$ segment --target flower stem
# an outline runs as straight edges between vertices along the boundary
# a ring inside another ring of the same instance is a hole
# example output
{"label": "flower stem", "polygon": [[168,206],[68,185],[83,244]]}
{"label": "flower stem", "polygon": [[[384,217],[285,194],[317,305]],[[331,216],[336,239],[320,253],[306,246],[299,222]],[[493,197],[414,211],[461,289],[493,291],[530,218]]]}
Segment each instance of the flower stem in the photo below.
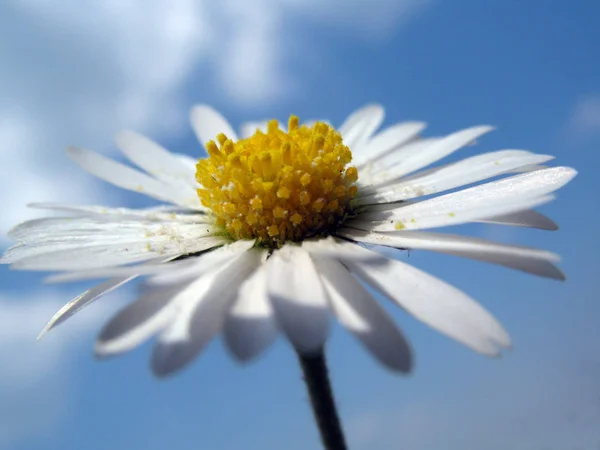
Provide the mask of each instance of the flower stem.
{"label": "flower stem", "polygon": [[309,394],[314,416],[320,432],[322,442],[326,450],[347,450],[345,440],[337,411],[329,378],[327,366],[323,350],[311,355],[303,355],[297,352],[304,378]]}

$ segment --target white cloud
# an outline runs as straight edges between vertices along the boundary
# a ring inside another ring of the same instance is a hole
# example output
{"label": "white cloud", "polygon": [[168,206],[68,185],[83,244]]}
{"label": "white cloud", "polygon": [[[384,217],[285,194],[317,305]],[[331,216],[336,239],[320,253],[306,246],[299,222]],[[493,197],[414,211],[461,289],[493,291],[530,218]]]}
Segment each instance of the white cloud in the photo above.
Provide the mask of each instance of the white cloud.
{"label": "white cloud", "polygon": [[429,0],[257,0],[251,2],[243,0],[225,0],[220,2],[221,8],[216,15],[222,18],[222,25],[215,30],[215,51],[213,55],[220,82],[230,98],[241,104],[253,104],[273,101],[294,91],[302,83],[286,70],[287,59],[293,56],[305,58],[304,52],[314,53],[322,43],[311,41],[310,33],[301,35],[288,24],[301,23],[329,28],[334,27],[350,33],[349,41],[359,38],[382,38],[411,18],[429,4]]}
{"label": "white cloud", "polygon": [[344,29],[348,29],[362,37],[369,38],[382,38],[399,26],[403,24],[431,3],[431,0],[333,0],[326,1],[312,0],[281,0],[285,5],[290,7],[294,14],[302,14],[315,21]]}
{"label": "white cloud", "polygon": [[17,294],[0,296],[0,360],[3,364],[0,379],[0,446],[4,448],[11,443],[35,439],[52,432],[56,425],[62,421],[69,412],[69,391],[75,388],[69,362],[81,338],[97,328],[99,322],[105,320],[109,307],[109,303],[101,302],[78,314],[76,318],[61,326],[60,332],[53,333],[40,342],[36,342],[36,337],[45,324],[68,298],[55,293],[27,295],[27,299]]}
{"label": "white cloud", "polygon": [[0,14],[0,56],[11,63],[0,66],[0,96],[4,99],[0,109],[0,154],[2,158],[3,175],[0,179],[0,190],[3,194],[3,214],[0,220],[2,236],[14,222],[33,216],[24,207],[25,203],[44,200],[79,202],[102,202],[106,200],[95,183],[66,160],[63,150],[69,144],[85,145],[104,151],[111,147],[113,133],[121,128],[152,129],[155,135],[172,130],[181,123],[186,114],[180,104],[179,92],[198,60],[210,45],[210,21],[204,19],[203,4],[190,0],[173,3],[162,0],[147,1],[142,8],[134,8],[133,3],[114,1],[98,1],[82,2],[72,0],[59,3],[34,1],[15,3]]}
{"label": "white cloud", "polygon": [[259,0],[251,2],[240,0],[231,0],[222,2],[226,32],[218,37],[222,47],[218,49],[220,54],[214,58],[218,72],[218,78],[230,97],[240,103],[270,102],[290,92],[293,82],[286,75],[283,68],[283,57],[285,53],[282,43],[282,30],[283,12],[276,1],[268,0]]}
{"label": "white cloud", "polygon": [[570,122],[570,127],[573,133],[581,137],[585,137],[593,135],[600,135],[600,94],[595,95],[590,95],[581,99],[575,106],[573,110]]}
{"label": "white cloud", "polygon": [[3,174],[0,178],[0,192],[2,192],[2,204],[3,212],[0,218],[0,235],[3,239],[7,230],[18,222],[34,215],[33,211],[26,208],[26,204],[35,201],[51,201],[59,199],[75,202],[93,201],[99,197],[93,193],[91,178],[77,170],[71,165],[55,159],[65,157],[62,153],[57,154],[43,151],[48,142],[54,142],[50,136],[51,132],[39,127],[39,123],[26,115],[0,115],[0,153],[2,157]]}

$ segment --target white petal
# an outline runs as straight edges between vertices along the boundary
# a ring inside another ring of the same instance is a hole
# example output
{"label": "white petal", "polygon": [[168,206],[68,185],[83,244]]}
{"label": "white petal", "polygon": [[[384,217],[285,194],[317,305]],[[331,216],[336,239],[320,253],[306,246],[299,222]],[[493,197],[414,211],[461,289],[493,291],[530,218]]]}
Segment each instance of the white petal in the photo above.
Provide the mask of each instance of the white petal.
{"label": "white petal", "polygon": [[[148,236],[169,234],[173,232],[177,232],[189,234],[204,233],[211,229],[215,230],[214,225],[208,227],[202,221],[205,216],[200,214],[177,216],[170,221],[152,220],[152,212],[149,217],[123,217],[114,210],[115,214],[107,213],[107,214],[83,213],[79,216],[59,217],[47,217],[26,221],[16,226],[9,232],[9,236],[13,239],[26,242],[52,241],[61,237],[68,238],[100,238],[109,236],[116,237]],[[187,221],[188,216],[191,220]]]}
{"label": "white petal", "polygon": [[[398,166],[404,160],[419,154],[427,148],[442,141],[446,137],[431,137],[423,138],[419,137],[414,139],[386,154],[379,160],[370,162],[366,166],[366,168],[370,168],[374,173],[381,172],[391,175],[390,168]],[[386,179],[391,177],[386,177]]]}
{"label": "white petal", "polygon": [[181,160],[158,144],[151,140],[137,133],[130,131],[124,131],[117,134],[116,139],[117,145],[127,157],[131,161],[139,167],[157,178],[170,183],[175,181],[179,181],[196,188],[195,174],[195,170],[190,170],[190,167]]}
{"label": "white petal", "polygon": [[62,323],[79,311],[99,298],[107,293],[112,291],[117,288],[136,278],[136,276],[129,277],[121,277],[108,280],[88,290],[76,297],[66,304],[56,313],[54,315],[41,332],[38,337],[40,340],[45,334],[56,326]]}
{"label": "white petal", "polygon": [[129,244],[125,247],[121,244],[80,247],[74,246],[70,248],[21,257],[12,263],[13,268],[21,270],[50,271],[74,271],[144,262],[156,258],[157,254],[148,251],[145,244]]}
{"label": "white petal", "polygon": [[[537,207],[554,199],[552,195],[540,197],[527,197],[509,202],[489,202],[483,205],[466,201],[462,204],[453,202],[452,205],[446,205],[446,209],[433,209],[424,211],[413,207],[419,203],[410,204],[405,207],[394,210],[362,214],[356,219],[349,220],[344,224],[350,227],[370,231],[386,231],[413,230],[451,226],[480,220],[487,217],[508,214]],[[457,206],[457,209],[450,209],[450,206]],[[426,200],[420,204],[430,201]]]}
{"label": "white petal", "polygon": [[193,254],[224,243],[223,237],[205,237],[199,230],[197,236],[189,235],[180,241],[174,240],[171,235],[154,236],[150,237],[140,236],[80,236],[74,236],[27,245],[20,244],[13,247],[7,251],[0,261],[4,263],[12,263],[13,267],[24,270],[59,271],[86,271],[94,269],[92,272],[78,275],[71,279],[81,279],[96,278],[117,275],[109,271],[105,274],[98,273],[96,269],[106,269],[118,266],[174,256]]}
{"label": "white petal", "polygon": [[331,122],[330,122],[326,119],[307,119],[300,124],[305,125],[308,127],[311,127],[315,125],[317,122],[321,122],[326,124],[330,126],[332,126]]}
{"label": "white petal", "polygon": [[[97,220],[104,218],[108,221],[115,220],[115,215],[120,220],[127,220],[138,219],[150,221],[178,222],[195,223],[214,223],[214,219],[211,216],[184,208],[172,205],[142,209],[116,208],[94,205],[81,205],[47,202],[36,202],[26,205],[31,208],[65,212],[78,215],[86,216],[90,216]],[[181,215],[180,211],[186,212]]]}
{"label": "white petal", "polygon": [[382,203],[378,203],[362,205],[357,205],[357,215],[366,215],[371,213],[380,212],[390,211],[398,209],[401,206],[406,206],[413,203],[416,203],[416,201],[397,201],[399,202]]}
{"label": "white petal", "polygon": [[384,262],[386,258],[375,253],[367,254],[358,254],[353,251],[354,244],[348,242],[340,239],[336,239],[330,236],[331,237],[323,238],[307,239],[302,242],[302,248],[307,251],[312,255],[324,258],[338,258],[344,256],[348,258],[359,258],[362,262],[372,264],[380,264]]}
{"label": "white petal", "polygon": [[369,161],[374,161],[384,156],[388,153],[398,148],[417,136],[427,125],[422,122],[405,122],[395,124],[383,130],[359,147],[352,149],[353,161],[359,168]]}
{"label": "white petal", "polygon": [[340,127],[339,131],[343,138],[343,143],[352,150],[361,146],[377,129],[383,121],[384,115],[384,110],[380,105],[372,104],[364,107],[352,113]]}
{"label": "white petal", "polygon": [[215,235],[219,230],[214,224],[166,222],[156,222],[133,219],[114,220],[107,217],[61,217],[57,218],[50,218],[36,219],[22,223],[9,232],[10,237],[30,247],[49,245],[59,247],[63,245],[68,249],[70,244],[82,245],[88,244],[92,245],[126,243],[145,241],[154,244],[163,241],[175,241],[182,243],[189,240],[192,247],[196,239]]}
{"label": "white petal", "polygon": [[315,259],[315,263],[324,285],[328,293],[333,312],[337,317],[341,324],[358,338],[372,354],[376,358],[390,369],[401,372],[410,372],[412,365],[412,358],[410,346],[401,332],[390,318],[365,289],[348,271],[339,261]]}
{"label": "white petal", "polygon": [[[112,208],[107,206],[93,205],[78,205],[67,203],[43,202],[34,202],[27,205],[28,208],[45,209],[52,211],[57,211],[66,212],[79,215],[104,217],[117,216],[126,218],[137,217],[149,220],[173,220],[173,212],[170,208],[179,208],[176,206],[168,205],[169,209],[158,208],[144,209],[118,208]],[[196,214],[197,217],[202,218],[207,217],[203,214]]]}
{"label": "white petal", "polygon": [[465,146],[471,143],[479,137],[495,129],[490,126],[476,126],[453,133],[443,138],[434,140],[430,145],[423,146],[419,141],[402,147],[395,152],[390,154],[389,161],[398,161],[390,171],[391,176],[382,178],[379,184],[383,183],[387,183],[393,180],[398,179],[410,173],[420,169],[445,157]]}
{"label": "white petal", "polygon": [[[197,260],[205,258],[204,254],[195,255],[182,260],[172,261],[184,255],[176,254],[168,257],[160,257],[150,260],[143,264],[121,267],[102,267],[97,269],[83,270],[79,270],[72,272],[60,273],[48,276],[43,281],[47,283],[62,283],[92,279],[120,276],[145,275],[155,275],[155,277],[167,276],[170,274],[177,274],[184,271],[189,272],[191,267],[195,267],[198,265]],[[226,242],[220,239],[211,243],[210,238],[204,240],[208,250],[215,246],[226,244]],[[176,279],[182,283],[189,282],[190,279],[202,274],[208,270],[202,271],[198,269],[194,270],[193,274],[184,279],[178,278]],[[147,284],[161,284],[152,282],[154,278],[150,278]]]}
{"label": "white petal", "polygon": [[[103,330],[96,345],[96,354],[100,356],[108,356],[128,351],[136,347],[164,328],[175,316],[181,307],[189,302],[195,302],[197,298],[209,289],[213,280],[212,276],[217,274],[218,270],[213,269],[214,273],[204,277],[200,276],[195,280],[186,284],[170,285],[166,287],[145,286],[146,293],[138,300],[120,311],[106,326]],[[229,262],[233,261],[235,257],[230,257]],[[218,265],[211,268],[218,269]]]}
{"label": "white petal", "polygon": [[532,164],[534,165],[529,165],[523,166],[513,170],[512,172],[515,173],[525,173],[534,171],[539,170],[547,169],[551,167],[546,165],[540,164]]}
{"label": "white petal", "polygon": [[121,237],[134,234],[143,235],[146,231],[155,229],[162,225],[141,220],[123,220],[119,217],[112,217],[105,220],[100,220],[96,217],[47,217],[25,221],[9,231],[8,236],[12,239],[29,243],[51,240],[61,237],[69,238],[84,237],[105,237],[109,234],[113,237]]}
{"label": "white petal", "polygon": [[67,149],[68,156],[84,170],[101,179],[116,186],[136,192],[143,193],[151,197],[195,209],[204,209],[195,191],[191,186],[186,189],[180,186],[175,186],[156,179],[134,169],[107,158],[92,151],[71,147]]}
{"label": "white petal", "polygon": [[360,167],[358,183],[361,187],[359,191],[359,195],[364,192],[370,192],[375,190],[380,183],[398,178],[396,171],[398,163],[414,154],[420,153],[424,149],[441,140],[441,138],[416,138],[411,141],[395,149],[376,161],[370,160]]}
{"label": "white petal", "polygon": [[190,115],[191,125],[203,147],[205,147],[207,142],[211,140],[216,140],[218,134],[222,133],[235,142],[238,138],[237,135],[229,123],[221,114],[211,107],[207,105],[199,105],[192,108]]}
{"label": "white petal", "polygon": [[[510,150],[502,150],[486,153],[458,161],[458,163],[449,163],[423,169],[415,172],[403,177],[400,181],[403,183],[409,181],[418,179],[438,172],[442,169],[447,168],[464,161],[481,162],[477,157],[487,155],[493,159],[495,154],[497,159],[497,157],[521,156],[534,155],[532,151],[508,149]],[[506,171],[507,174],[516,174],[523,173],[549,168],[549,166],[535,164],[522,166]],[[414,142],[418,143],[426,139],[421,139]],[[371,186],[367,189],[373,189]]]}
{"label": "white petal", "polygon": [[211,277],[208,283],[204,284],[194,301],[187,301],[180,307],[174,320],[159,336],[152,357],[152,370],[158,376],[164,376],[174,373],[191,362],[195,357],[213,338],[221,330],[228,310],[235,299],[240,285],[257,267],[263,252],[251,250],[240,255],[226,266],[208,274],[204,277]]}
{"label": "white petal", "polygon": [[547,251],[519,246],[514,246],[496,243],[476,238],[430,232],[404,231],[392,233],[375,233],[349,229],[341,229],[337,233],[345,237],[364,243],[387,246],[403,249],[419,249],[430,250],[497,264],[545,277],[557,279],[564,279],[564,274],[552,263],[560,261],[558,255]]}
{"label": "white petal", "polygon": [[[409,265],[390,259],[388,265],[376,268],[350,261],[344,261],[345,265],[364,281],[388,297],[419,320],[480,353],[492,356],[499,356],[499,348],[510,348],[510,338],[502,326],[484,309],[467,295],[450,285]],[[359,248],[358,251],[369,251]]]}
{"label": "white petal", "polygon": [[95,346],[95,354],[100,357],[113,356],[133,349],[147,340],[164,328],[175,316],[178,306],[188,301],[194,301],[200,290],[200,279],[198,281],[187,286],[171,286],[167,289],[147,289],[139,299],[119,311],[102,329]]}
{"label": "white petal", "polygon": [[382,187],[374,193],[358,200],[366,203],[381,202],[393,202],[432,194],[470,184],[509,172],[526,165],[539,163],[551,160],[552,156],[540,155],[512,150],[503,150],[503,151],[488,153],[475,156],[444,167],[421,177]]}
{"label": "white petal", "polygon": [[189,171],[194,173],[195,175],[196,170],[196,166],[198,162],[198,159],[190,156],[186,154],[184,154],[173,152],[172,154],[183,164],[187,167]]}
{"label": "white petal", "polygon": [[275,251],[267,261],[267,276],[268,294],[280,328],[285,333],[292,344],[300,351],[304,353],[310,353],[319,351],[325,343],[328,333],[329,325],[328,312],[328,300],[320,279],[308,252],[301,248],[293,245],[286,245],[280,249]]}
{"label": "white petal", "polygon": [[[123,257],[124,261],[132,262],[175,253],[180,254],[188,254],[197,252],[218,244],[224,241],[222,237],[212,237],[215,230],[212,224],[145,221],[135,218],[127,220],[117,216],[65,217],[36,219],[22,223],[9,232],[10,237],[21,242],[5,253],[0,262],[5,263],[21,262],[44,271],[44,265],[48,264],[48,270],[71,270],[62,266],[64,259],[69,266],[69,257],[85,258],[91,254],[106,255],[109,259]],[[86,268],[114,265],[91,260]],[[55,259],[61,266],[51,267]]]}
{"label": "white petal", "polygon": [[434,208],[441,205],[449,205],[450,209],[457,204],[472,203],[480,203],[510,201],[525,197],[540,197],[555,191],[565,185],[574,178],[577,173],[574,169],[567,167],[555,167],[547,169],[518,175],[491,182],[428,200],[428,205],[423,202],[412,205],[415,209]]}
{"label": "white petal", "polygon": [[250,249],[254,244],[254,240],[240,240],[216,249],[193,258],[183,267],[179,267],[175,270],[165,271],[154,276],[148,279],[148,284],[155,285],[163,285],[180,283],[184,283],[198,276],[224,264]]}
{"label": "white petal", "polygon": [[255,273],[242,284],[238,292],[237,297],[226,319],[224,326],[224,336],[225,342],[235,357],[239,360],[245,362],[255,358],[265,350],[275,341],[279,332],[272,307],[267,296],[267,281],[266,266],[261,266]]}
{"label": "white petal", "polygon": [[542,214],[534,210],[526,210],[515,213],[499,215],[478,221],[484,223],[504,225],[527,227],[553,231],[558,230],[558,225],[553,220]]}
{"label": "white petal", "polygon": [[66,283],[85,280],[112,277],[141,276],[164,272],[170,270],[175,270],[181,264],[182,266],[185,261],[170,262],[167,268],[165,265],[166,263],[180,257],[177,255],[164,259],[160,258],[152,259],[145,263],[132,266],[103,268],[77,271],[73,272],[66,272],[54,274],[44,278],[44,282],[49,284],[62,283]]}
{"label": "white petal", "polygon": [[268,127],[268,120],[262,120],[264,121],[251,122],[247,122],[242,124],[240,128],[240,137],[243,139],[250,137],[256,133],[259,130],[266,134]]}
{"label": "white petal", "polygon": [[428,228],[438,226],[443,226],[488,218],[493,216],[512,213],[525,209],[530,209],[536,206],[537,198],[543,199],[545,195],[558,189],[568,183],[577,173],[574,169],[566,167],[554,167],[554,168],[537,171],[510,177],[404,206],[400,205],[397,209],[378,213],[368,213],[361,215],[360,220],[387,220],[385,224],[374,227],[372,231],[393,231],[398,222],[406,229]]}

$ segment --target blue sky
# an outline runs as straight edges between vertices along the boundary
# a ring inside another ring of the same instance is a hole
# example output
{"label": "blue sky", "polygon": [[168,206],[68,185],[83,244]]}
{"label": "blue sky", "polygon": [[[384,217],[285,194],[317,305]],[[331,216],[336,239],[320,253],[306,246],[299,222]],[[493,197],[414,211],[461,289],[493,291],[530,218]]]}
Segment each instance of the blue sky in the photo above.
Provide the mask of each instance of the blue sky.
{"label": "blue sky", "polygon": [[[580,175],[542,210],[560,223],[560,231],[550,232],[470,225],[455,231],[503,241],[546,248],[562,255],[566,284],[456,258],[417,251],[401,257],[470,293],[499,318],[510,332],[516,347],[499,359],[486,359],[461,347],[393,308],[388,308],[412,342],[416,356],[415,373],[401,378],[385,371],[336,325],[328,349],[334,385],[352,449],[471,450],[589,450],[600,445],[600,367],[598,230],[600,180],[596,174],[600,141],[600,63],[596,57],[600,31],[594,19],[600,15],[598,2],[498,1],[317,1],[275,0],[207,2],[153,0],[134,6],[119,2],[66,0],[59,5],[32,1],[4,2],[0,8],[0,156],[3,236],[11,224],[32,215],[21,206],[30,201],[67,201],[142,206],[150,201],[104,185],[81,173],[64,158],[63,147],[77,143],[114,156],[113,134],[124,127],[142,131],[171,149],[195,155],[201,152],[186,121],[189,106],[201,102],[213,104],[237,126],[241,121],[297,114],[304,118],[323,117],[338,125],[353,109],[374,100],[386,106],[388,124],[403,120],[428,121],[431,136],[478,124],[493,124],[499,128],[459,155],[514,147],[556,155],[556,164],[574,166]],[[318,440],[294,355],[283,341],[257,362],[243,368],[232,361],[218,340],[188,370],[170,380],[156,381],[148,370],[149,345],[118,359],[98,363],[90,354],[94,339],[103,321],[135,294],[134,286],[103,299],[36,344],[35,337],[53,312],[87,285],[44,286],[38,274],[12,272],[2,266],[0,276],[0,448],[11,450],[90,449],[318,449]]]}

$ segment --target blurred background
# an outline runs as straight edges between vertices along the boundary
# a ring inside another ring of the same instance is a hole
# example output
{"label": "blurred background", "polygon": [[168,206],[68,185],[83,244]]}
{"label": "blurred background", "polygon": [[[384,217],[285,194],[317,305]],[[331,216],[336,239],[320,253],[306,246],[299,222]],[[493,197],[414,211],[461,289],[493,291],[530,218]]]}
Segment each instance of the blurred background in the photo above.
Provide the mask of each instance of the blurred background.
{"label": "blurred background", "polygon": [[[238,126],[242,121],[276,117],[326,118],[338,126],[351,111],[369,102],[380,102],[387,108],[386,124],[407,120],[425,120],[431,125],[426,134],[437,135],[480,123],[499,127],[458,157],[507,147],[557,155],[556,164],[574,166],[580,175],[542,210],[562,226],[555,232],[471,225],[458,231],[491,239],[546,248],[562,255],[566,284],[457,258],[415,251],[401,257],[466,291],[494,313],[511,333],[516,348],[499,359],[486,359],[447,339],[394,308],[388,308],[412,341],[417,359],[414,374],[403,378],[384,371],[336,324],[328,348],[333,381],[351,449],[414,450],[588,450],[600,448],[599,220],[600,68],[600,5],[597,1],[519,0],[492,1],[344,0],[148,0],[141,2],[114,0],[7,0],[0,2],[0,246],[8,247],[6,232],[14,223],[36,215],[24,207],[30,201],[55,201],[139,207],[153,204],[143,197],[107,186],[80,171],[63,155],[66,145],[84,146],[118,158],[112,136],[124,127],[142,132],[174,151],[201,156],[203,152],[188,126],[187,112],[194,103],[210,103]],[[37,343],[34,338],[57,309],[89,285],[43,286],[40,274],[15,272],[0,266],[0,450],[251,449],[318,449],[320,445],[295,357],[283,340],[257,362],[243,368],[231,360],[218,340],[186,371],[166,381],[155,380],[148,369],[149,344],[119,359],[99,362],[92,357],[92,343],[103,321],[135,294],[135,287],[107,296]]]}

